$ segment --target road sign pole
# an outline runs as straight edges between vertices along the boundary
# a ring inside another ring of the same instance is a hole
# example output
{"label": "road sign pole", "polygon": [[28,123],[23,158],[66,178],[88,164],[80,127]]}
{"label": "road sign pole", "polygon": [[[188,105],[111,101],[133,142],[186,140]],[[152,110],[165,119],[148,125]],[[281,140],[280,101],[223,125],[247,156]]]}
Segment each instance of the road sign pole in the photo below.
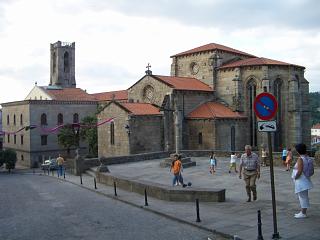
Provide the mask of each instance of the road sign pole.
{"label": "road sign pole", "polygon": [[276,205],[275,192],[274,177],[273,158],[272,150],[271,137],[271,132],[267,132],[268,141],[268,145],[270,161],[270,169],[271,187],[272,198],[273,216],[273,222],[274,232],[272,236],[272,239],[279,239],[280,237],[279,233],[277,229],[277,224]]}

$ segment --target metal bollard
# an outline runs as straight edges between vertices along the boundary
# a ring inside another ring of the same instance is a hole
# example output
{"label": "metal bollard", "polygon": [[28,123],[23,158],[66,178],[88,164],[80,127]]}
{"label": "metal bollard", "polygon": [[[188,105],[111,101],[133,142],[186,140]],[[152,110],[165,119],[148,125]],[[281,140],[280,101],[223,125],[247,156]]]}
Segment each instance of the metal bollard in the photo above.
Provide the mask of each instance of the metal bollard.
{"label": "metal bollard", "polygon": [[196,209],[197,217],[196,222],[201,222],[200,218],[199,209],[199,199],[196,199]]}
{"label": "metal bollard", "polygon": [[148,206],[147,194],[146,187],[144,191],[145,195],[145,206]]}
{"label": "metal bollard", "polygon": [[114,195],[117,196],[116,183],[114,180]]}
{"label": "metal bollard", "polygon": [[94,188],[97,189],[96,182],[96,178],[94,178]]}
{"label": "metal bollard", "polygon": [[48,167],[48,177],[50,175],[50,171]]}
{"label": "metal bollard", "polygon": [[262,231],[262,227],[261,216],[261,212],[260,210],[256,211],[258,212],[258,235],[257,240],[263,240]]}
{"label": "metal bollard", "polygon": [[81,186],[83,183],[82,178],[82,174],[80,172],[80,180]]}
{"label": "metal bollard", "polygon": [[45,176],[46,171],[45,173],[45,169],[43,169],[44,173]]}
{"label": "metal bollard", "polygon": [[65,178],[65,170],[64,172],[64,180]]}

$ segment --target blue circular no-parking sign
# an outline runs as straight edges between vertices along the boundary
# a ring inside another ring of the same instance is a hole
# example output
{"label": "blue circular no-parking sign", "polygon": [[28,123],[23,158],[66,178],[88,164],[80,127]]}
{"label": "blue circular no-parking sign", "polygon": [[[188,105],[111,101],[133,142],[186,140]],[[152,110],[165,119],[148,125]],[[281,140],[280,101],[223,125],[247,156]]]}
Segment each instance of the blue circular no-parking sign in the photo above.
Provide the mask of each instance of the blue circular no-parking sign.
{"label": "blue circular no-parking sign", "polygon": [[275,115],[277,111],[278,106],[277,101],[273,95],[269,93],[264,92],[256,96],[254,103],[254,110],[257,116],[258,117],[262,120],[268,120],[272,119]]}

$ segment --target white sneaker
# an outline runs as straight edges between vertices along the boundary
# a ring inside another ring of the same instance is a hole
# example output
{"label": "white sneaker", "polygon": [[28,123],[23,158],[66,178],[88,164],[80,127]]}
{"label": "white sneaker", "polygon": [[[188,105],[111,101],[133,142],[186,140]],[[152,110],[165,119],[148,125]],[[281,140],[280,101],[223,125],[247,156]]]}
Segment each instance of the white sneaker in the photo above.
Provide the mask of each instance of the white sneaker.
{"label": "white sneaker", "polygon": [[301,214],[302,212],[301,211],[299,212],[294,214],[295,216]]}
{"label": "white sneaker", "polygon": [[301,218],[306,218],[307,216],[308,215],[301,213],[303,212],[300,212],[296,214],[295,213],[294,218],[300,219]]}

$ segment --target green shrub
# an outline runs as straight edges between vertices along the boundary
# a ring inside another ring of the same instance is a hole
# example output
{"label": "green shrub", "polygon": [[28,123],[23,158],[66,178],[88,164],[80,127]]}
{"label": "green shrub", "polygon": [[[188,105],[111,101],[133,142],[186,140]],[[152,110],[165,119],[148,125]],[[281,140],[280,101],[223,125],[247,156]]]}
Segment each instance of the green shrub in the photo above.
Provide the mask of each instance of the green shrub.
{"label": "green shrub", "polygon": [[15,164],[17,160],[17,156],[15,151],[10,149],[7,149],[3,151],[3,155],[4,161],[6,165],[6,169],[10,170],[9,171],[10,173],[11,169],[14,169],[15,168]]}

